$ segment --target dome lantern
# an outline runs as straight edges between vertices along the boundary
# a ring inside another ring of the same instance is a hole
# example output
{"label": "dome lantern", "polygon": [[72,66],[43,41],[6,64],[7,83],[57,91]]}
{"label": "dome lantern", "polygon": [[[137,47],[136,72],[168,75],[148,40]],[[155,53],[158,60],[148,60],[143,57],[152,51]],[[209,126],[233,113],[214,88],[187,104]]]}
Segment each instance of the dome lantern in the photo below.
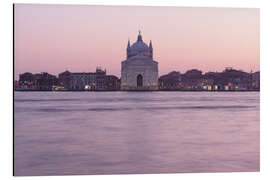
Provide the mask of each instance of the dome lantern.
{"label": "dome lantern", "polygon": [[139,33],[137,41],[142,41],[141,31],[139,29]]}

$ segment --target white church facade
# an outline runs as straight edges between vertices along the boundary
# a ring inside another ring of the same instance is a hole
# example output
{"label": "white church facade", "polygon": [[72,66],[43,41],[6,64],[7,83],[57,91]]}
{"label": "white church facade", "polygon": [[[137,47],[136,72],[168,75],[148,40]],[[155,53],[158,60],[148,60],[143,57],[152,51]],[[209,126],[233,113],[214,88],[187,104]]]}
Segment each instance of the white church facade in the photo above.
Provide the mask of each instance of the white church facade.
{"label": "white church facade", "polygon": [[122,61],[121,68],[121,90],[149,90],[153,91],[154,90],[158,90],[158,62],[154,61],[153,58],[153,50],[152,43],[150,40],[149,46],[143,42],[142,37],[140,31],[139,32],[139,33],[137,41],[130,46],[130,41],[128,41],[128,43],[126,51],[127,51],[126,60]]}

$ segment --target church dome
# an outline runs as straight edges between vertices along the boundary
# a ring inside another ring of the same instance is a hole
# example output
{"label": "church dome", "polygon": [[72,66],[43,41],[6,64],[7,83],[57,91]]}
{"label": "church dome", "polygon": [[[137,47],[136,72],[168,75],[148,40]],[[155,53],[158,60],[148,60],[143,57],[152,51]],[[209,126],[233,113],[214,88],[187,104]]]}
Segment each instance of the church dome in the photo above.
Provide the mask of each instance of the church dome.
{"label": "church dome", "polygon": [[137,41],[130,46],[130,42],[128,41],[127,53],[127,57],[129,58],[133,56],[142,55],[148,57],[152,59],[152,49],[153,51],[151,42],[150,40],[150,44],[149,46],[145,43],[143,42],[142,37],[140,33],[140,30],[139,33]]}
{"label": "church dome", "polygon": [[143,41],[138,41],[136,42],[132,45],[130,49],[131,51],[132,52],[136,52],[138,53],[141,52],[139,53],[144,52],[148,52],[149,50],[148,45],[147,47],[147,43],[146,45]]}

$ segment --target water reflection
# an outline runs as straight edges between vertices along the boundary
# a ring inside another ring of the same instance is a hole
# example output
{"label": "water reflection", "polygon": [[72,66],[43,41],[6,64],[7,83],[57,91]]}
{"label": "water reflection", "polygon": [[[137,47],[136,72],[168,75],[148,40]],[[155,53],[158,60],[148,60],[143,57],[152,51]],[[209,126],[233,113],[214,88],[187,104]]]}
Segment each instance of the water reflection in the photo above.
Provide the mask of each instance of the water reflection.
{"label": "water reflection", "polygon": [[56,175],[79,174],[108,174],[131,173],[158,173],[181,172],[217,172],[240,171],[259,171],[259,92],[253,92],[223,92],[213,93],[201,92],[106,92],[16,92],[15,97],[15,175]]}

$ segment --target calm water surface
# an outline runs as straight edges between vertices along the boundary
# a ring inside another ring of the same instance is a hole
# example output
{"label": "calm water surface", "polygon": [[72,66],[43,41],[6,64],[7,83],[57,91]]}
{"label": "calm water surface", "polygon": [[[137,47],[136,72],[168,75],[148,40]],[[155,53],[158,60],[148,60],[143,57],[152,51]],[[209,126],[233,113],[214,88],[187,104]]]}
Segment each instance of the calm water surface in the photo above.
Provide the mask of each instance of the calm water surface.
{"label": "calm water surface", "polygon": [[15,175],[60,175],[83,174],[109,174],[132,173],[165,173],[188,172],[217,172],[240,171],[259,171],[260,165],[259,132],[259,92],[15,92],[15,123],[15,150],[14,154],[15,162]]}

